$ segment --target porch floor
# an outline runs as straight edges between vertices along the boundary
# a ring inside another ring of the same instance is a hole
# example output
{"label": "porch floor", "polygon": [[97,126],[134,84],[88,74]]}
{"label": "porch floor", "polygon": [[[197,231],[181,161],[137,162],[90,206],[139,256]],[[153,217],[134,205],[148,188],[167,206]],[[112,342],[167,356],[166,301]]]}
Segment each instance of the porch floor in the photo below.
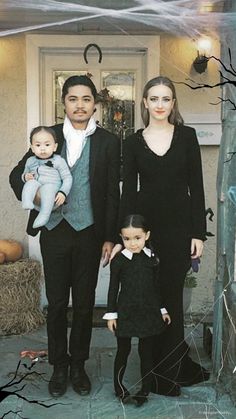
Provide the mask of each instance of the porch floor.
{"label": "porch floor", "polygon": [[[20,350],[40,350],[47,349],[47,342],[46,327],[44,326],[35,332],[25,335],[2,336],[0,340],[0,367],[1,371],[0,384],[2,392],[0,400],[0,417],[10,419],[22,418],[27,419],[50,419],[54,417],[58,419],[136,419],[140,418],[145,419],[184,419],[223,418],[232,419],[236,417],[236,411],[229,397],[214,383],[213,379],[200,385],[182,388],[181,397],[166,397],[150,393],[149,401],[138,409],[133,403],[122,404],[115,398],[112,383],[112,373],[116,342],[114,337],[107,328],[95,327],[93,331],[90,359],[86,362],[86,368],[92,383],[92,390],[89,396],[81,397],[77,395],[69,383],[67,393],[59,399],[53,399],[49,397],[47,388],[52,369],[46,360],[41,359],[30,369],[31,363],[29,359],[22,359],[17,373],[17,377],[13,380],[20,357]],[[186,339],[190,345],[192,358],[197,361],[201,358],[202,363],[206,368],[211,369],[211,362],[209,358],[204,352],[202,344],[202,324],[196,327],[191,326],[185,327]],[[134,339],[125,377],[125,386],[134,394],[140,386],[139,365],[137,350],[137,340]],[[11,385],[21,378],[22,382],[15,385]],[[5,391],[13,394],[6,397]],[[46,408],[38,403],[46,404]],[[24,377],[29,372],[33,373]],[[17,395],[16,390],[20,390]]]}

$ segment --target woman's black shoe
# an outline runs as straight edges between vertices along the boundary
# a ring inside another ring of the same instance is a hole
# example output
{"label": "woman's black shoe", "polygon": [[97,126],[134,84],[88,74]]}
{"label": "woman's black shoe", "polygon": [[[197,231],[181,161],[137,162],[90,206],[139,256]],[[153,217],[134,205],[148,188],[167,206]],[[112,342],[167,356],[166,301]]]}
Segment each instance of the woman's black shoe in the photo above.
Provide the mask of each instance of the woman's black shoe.
{"label": "woman's black shoe", "polygon": [[148,402],[148,393],[144,392],[141,390],[137,392],[135,396],[133,396],[134,401],[135,399],[136,405],[137,407],[141,407],[145,402]]}

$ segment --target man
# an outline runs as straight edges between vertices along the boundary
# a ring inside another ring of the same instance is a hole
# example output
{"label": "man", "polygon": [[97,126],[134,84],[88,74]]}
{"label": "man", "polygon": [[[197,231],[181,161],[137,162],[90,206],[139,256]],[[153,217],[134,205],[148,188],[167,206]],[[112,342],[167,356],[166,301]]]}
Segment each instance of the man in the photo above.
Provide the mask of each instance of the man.
{"label": "man", "polygon": [[[53,126],[58,142],[57,152],[67,160],[73,179],[72,187],[65,204],[54,211],[51,215],[48,223],[41,229],[40,238],[40,243],[43,260],[48,307],[47,324],[49,361],[54,367],[53,373],[49,383],[49,391],[52,396],[58,397],[64,394],[67,388],[68,368],[70,366],[70,377],[74,390],[81,395],[85,395],[90,392],[91,384],[84,368],[85,361],[89,358],[89,351],[92,327],[92,318],[99,265],[101,256],[105,264],[109,260],[115,239],[119,198],[119,141],[114,135],[97,126],[93,117],[97,92],[92,80],[86,76],[73,76],[65,81],[62,91],[62,101],[65,107],[65,119],[63,124]],[[20,201],[23,186],[22,174],[26,159],[33,153],[29,150],[10,174],[10,184]],[[72,299],[73,317],[68,349],[67,334],[67,309],[69,301],[70,287],[72,291]],[[32,224],[38,212],[31,210],[27,231],[31,235],[36,235],[38,230],[32,228]]]}

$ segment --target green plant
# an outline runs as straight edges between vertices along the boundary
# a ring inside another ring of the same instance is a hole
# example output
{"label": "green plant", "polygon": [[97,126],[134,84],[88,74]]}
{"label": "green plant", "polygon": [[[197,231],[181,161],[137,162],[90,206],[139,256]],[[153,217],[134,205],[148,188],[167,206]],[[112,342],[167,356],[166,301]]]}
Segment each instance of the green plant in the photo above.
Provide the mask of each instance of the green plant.
{"label": "green plant", "polygon": [[193,288],[197,287],[197,282],[196,277],[192,274],[192,270],[191,270],[187,272],[184,283],[184,287],[189,288]]}

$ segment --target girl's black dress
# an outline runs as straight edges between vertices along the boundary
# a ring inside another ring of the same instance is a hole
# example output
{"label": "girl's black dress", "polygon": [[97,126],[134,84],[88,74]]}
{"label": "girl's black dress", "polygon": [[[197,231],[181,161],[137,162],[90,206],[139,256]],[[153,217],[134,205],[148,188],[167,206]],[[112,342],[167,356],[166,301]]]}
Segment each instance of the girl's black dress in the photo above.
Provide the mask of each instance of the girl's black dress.
{"label": "girl's black dress", "polygon": [[[171,393],[175,386],[182,385],[190,385],[208,378],[206,371],[188,357],[188,347],[184,340],[183,297],[183,286],[185,277],[191,261],[190,248],[191,238],[204,240],[206,228],[205,221],[205,207],[200,150],[194,128],[180,125],[175,127],[170,148],[164,156],[159,156],[150,149],[144,139],[141,129],[124,141],[123,168],[123,187],[121,200],[120,219],[129,214],[136,213],[142,214],[147,220],[150,227],[152,244],[160,259],[160,284],[163,303],[171,317],[171,324],[162,335],[161,346],[158,339],[155,343],[154,348],[155,369],[158,379],[158,388],[153,390],[163,394]],[[137,193],[137,184],[139,178],[139,190]]]}
{"label": "girl's black dress", "polygon": [[118,317],[116,333],[116,337],[137,337],[142,338],[159,334],[163,330],[165,326],[160,309],[160,287],[158,275],[158,263],[156,257],[149,257],[142,250],[139,254],[134,254],[131,260],[121,253],[114,258],[111,263],[111,275],[108,296],[108,313],[114,312],[118,312]]}

